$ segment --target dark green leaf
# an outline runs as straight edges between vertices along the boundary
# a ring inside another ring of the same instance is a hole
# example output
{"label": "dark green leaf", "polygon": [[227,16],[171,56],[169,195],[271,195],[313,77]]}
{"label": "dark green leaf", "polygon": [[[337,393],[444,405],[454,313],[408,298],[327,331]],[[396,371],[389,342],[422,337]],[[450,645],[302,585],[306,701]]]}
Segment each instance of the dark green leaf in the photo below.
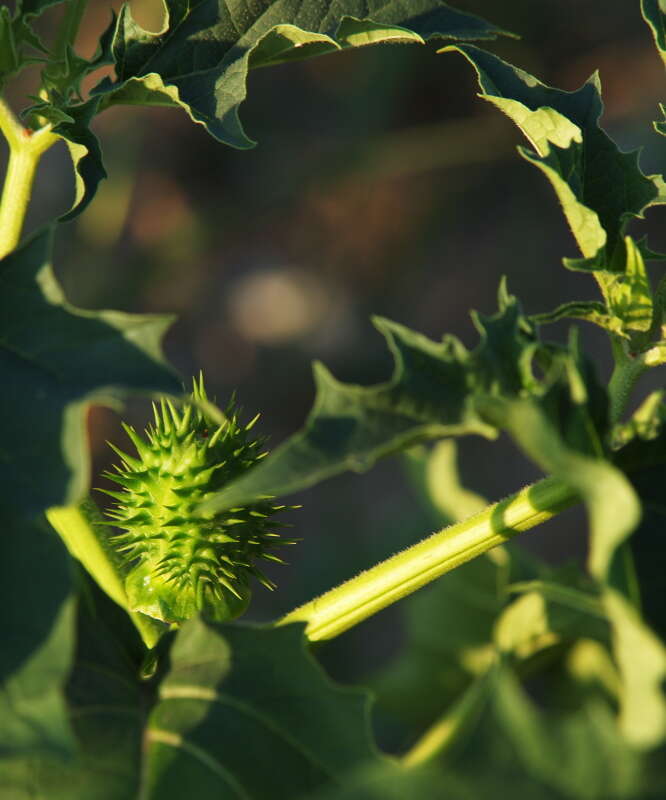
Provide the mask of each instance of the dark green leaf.
{"label": "dark green leaf", "polygon": [[95,195],[99,182],[107,176],[102,161],[102,155],[98,140],[89,127],[90,121],[97,111],[98,100],[93,99],[81,105],[67,108],[67,113],[71,120],[64,120],[56,123],[54,133],[62,136],[69,150],[75,172],[75,198],[70,210],[60,218],[61,222],[69,221],[82,212]]}
{"label": "dark green leaf", "polygon": [[64,691],[74,647],[74,601],[71,591],[71,562],[60,541],[42,518],[36,521],[3,514],[1,520],[0,551],[0,623],[3,634],[3,641],[0,653],[0,776],[5,759],[26,758],[38,753],[63,758],[72,755],[74,744],[66,713]]}
{"label": "dark green leaf", "polygon": [[393,377],[389,382],[370,387],[343,384],[335,380],[321,364],[315,366],[316,397],[313,408],[303,430],[273,452],[269,459],[218,495],[209,508],[232,507],[261,495],[280,495],[306,487],[345,470],[363,471],[369,469],[377,458],[410,446],[421,440],[456,434],[475,433],[492,437],[495,431],[481,419],[474,407],[474,398],[468,391],[470,354],[457,339],[447,336],[440,344],[388,320],[375,319],[375,325],[384,334],[395,361]]}
{"label": "dark green leaf", "polygon": [[573,710],[559,714],[554,711],[543,713],[522,688],[516,679],[507,669],[498,673],[493,699],[494,713],[524,767],[536,780],[559,790],[564,796],[589,800],[606,800],[613,797],[634,797],[642,785],[641,761],[618,733],[609,703],[600,697],[588,696]]}
{"label": "dark green leaf", "polygon": [[53,132],[62,137],[68,148],[74,169],[75,179],[75,196],[70,210],[59,218],[59,222],[67,222],[79,215],[93,199],[100,181],[108,177],[103,164],[101,149],[97,138],[89,127],[92,119],[98,111],[99,98],[93,98],[85,103],[72,106],[66,104],[54,105],[47,102],[37,104],[28,109],[31,117],[36,116],[46,119],[53,127]]}
{"label": "dark green leaf", "polygon": [[0,8],[0,87],[5,76],[10,74],[19,68],[20,61],[16,46],[14,29],[8,7],[4,6]]}
{"label": "dark green leaf", "polygon": [[32,17],[40,15],[43,11],[52,6],[66,1],[64,0],[19,0],[17,4],[17,12],[26,17]]}
{"label": "dark green leaf", "polygon": [[32,26],[32,21],[50,7],[61,3],[66,0],[17,0],[15,11],[12,22],[13,36],[16,46],[17,61],[12,71],[17,71],[35,61],[41,61],[45,59],[28,57],[23,51],[23,45],[28,45],[43,54],[47,54],[47,49],[42,42],[38,34]]}
{"label": "dark green leaf", "polygon": [[14,759],[2,781],[14,800],[135,800],[138,796],[140,776],[141,741],[147,709],[153,698],[155,686],[139,679],[144,650],[126,615],[116,606],[89,580],[82,579],[82,591],[78,606],[76,653],[66,692],[72,727],[76,736],[76,749],[66,762],[35,753],[32,758]]}
{"label": "dark green leaf", "polygon": [[466,792],[460,793],[458,783],[435,767],[412,768],[406,769],[397,763],[386,762],[380,766],[374,766],[359,770],[346,776],[343,786],[328,787],[323,791],[308,795],[298,800],[405,800],[409,798],[428,798],[428,800],[470,800],[471,796]]}
{"label": "dark green leaf", "polygon": [[566,260],[567,267],[593,270],[624,271],[622,239],[627,219],[642,216],[644,209],[657,202],[661,202],[658,176],[645,176],[639,169],[636,152],[622,153],[598,124],[602,109],[599,80],[595,75],[576,92],[567,92],[544,85],[531,75],[470,44],[445,48],[462,53],[476,69],[483,98],[492,103],[511,118],[530,141],[536,152],[520,149],[521,155],[540,169],[553,185],[583,257],[583,262]]}
{"label": "dark green leaf", "polygon": [[330,682],[305,650],[301,626],[268,629],[214,625],[195,620],[186,623],[179,632],[171,653],[171,670],[159,688],[159,700],[149,719],[144,798],[179,799],[193,793],[201,797],[267,797],[289,800],[328,784],[339,782],[344,774],[363,765],[381,764],[368,731],[368,698],[362,691],[339,688]]}
{"label": "dark green leaf", "polygon": [[649,26],[652,32],[658,52],[666,67],[666,7],[663,0],[641,0],[641,9],[643,17]]}
{"label": "dark green leaf", "polygon": [[263,0],[253,5],[236,6],[215,0],[207,0],[193,5],[167,0],[168,20],[163,31],[156,34],[146,31],[135,22],[127,4],[121,11],[113,47],[117,78],[115,82],[106,79],[95,89],[103,95],[103,104],[134,103],[182,106],[195,122],[205,125],[209,132],[223,142],[241,148],[251,147],[253,143],[244,133],[237,110],[246,97],[246,81],[249,68],[330,52],[346,47],[395,40],[421,41],[428,38],[477,39],[495,38],[502,30],[474,16],[456,11],[438,0],[411,0],[403,4],[388,0],[346,0],[342,2],[298,3],[291,0]]}
{"label": "dark green leaf", "polygon": [[86,412],[91,403],[116,404],[130,392],[179,392],[180,384],[164,363],[159,341],[170,320],[164,317],[125,314],[113,311],[87,312],[67,304],[50,265],[51,234],[48,230],[38,234],[0,262],[0,361],[6,384],[1,402],[0,469],[7,504],[21,513],[37,513],[52,505],[66,505],[78,502],[88,489],[88,459],[85,426]]}
{"label": "dark green leaf", "polygon": [[[473,316],[481,335],[479,346],[471,354],[452,336],[437,344],[394,323],[378,321],[394,354],[395,368],[391,382],[368,388],[340,384],[319,367],[317,398],[304,430],[282,445],[261,465],[205,503],[209,511],[232,507],[264,495],[280,495],[303,488],[345,469],[367,470],[377,458],[406,447],[423,438],[472,433],[492,434],[494,428],[508,431],[520,447],[541,467],[577,490],[588,506],[591,518],[590,570],[599,577],[606,576],[615,548],[631,533],[639,518],[639,503],[628,481],[604,457],[607,419],[607,398],[572,341],[569,352],[539,348],[515,301],[500,288],[500,311],[491,317]],[[539,351],[547,369],[546,380],[540,385],[532,375],[532,360]]]}
{"label": "dark green leaf", "polygon": [[95,53],[90,60],[77,55],[73,48],[72,44],[68,44],[59,60],[50,60],[42,73],[42,88],[46,91],[49,98],[61,105],[66,105],[81,99],[81,82],[86,75],[105,65],[113,63],[111,47],[116,24],[116,16],[112,9],[110,23],[101,36]]}
{"label": "dark green leaf", "polygon": [[[280,495],[303,488],[345,469],[367,469],[380,457],[429,437],[475,433],[492,434],[494,428],[508,431],[520,447],[540,466],[576,490],[587,505],[591,516],[590,568],[597,577],[606,576],[615,548],[630,534],[639,519],[639,505],[632,488],[621,472],[604,459],[607,421],[607,398],[572,341],[569,352],[538,347],[516,301],[500,288],[500,311],[488,319],[477,315],[473,318],[481,334],[478,348],[469,354],[458,340],[448,336],[440,345],[390,322],[378,322],[392,349],[396,366],[391,382],[370,388],[342,385],[318,368],[318,395],[304,430],[282,445],[262,464],[209,500],[204,507],[213,510],[232,507],[264,495]],[[532,361],[538,352],[548,374],[541,384],[532,375]]]}

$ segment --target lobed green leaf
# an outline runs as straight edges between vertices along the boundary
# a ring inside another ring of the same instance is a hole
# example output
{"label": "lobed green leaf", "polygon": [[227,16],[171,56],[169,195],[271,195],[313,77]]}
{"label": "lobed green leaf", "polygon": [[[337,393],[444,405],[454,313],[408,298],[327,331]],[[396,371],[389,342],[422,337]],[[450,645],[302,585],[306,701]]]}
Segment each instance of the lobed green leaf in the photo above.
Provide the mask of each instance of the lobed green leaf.
{"label": "lobed green leaf", "polygon": [[0,538],[0,621],[3,633],[3,645],[0,654],[0,777],[9,763],[39,754],[61,759],[70,758],[76,748],[63,696],[74,648],[74,603],[71,562],[60,542],[43,519],[34,520],[8,514],[4,508],[0,520],[2,531]]}
{"label": "lobed green leaf", "polygon": [[666,67],[666,7],[663,0],[641,0],[641,11],[644,19],[651,29],[658,52]]}
{"label": "lobed green leaf", "polygon": [[[521,448],[538,465],[578,491],[588,507],[591,520],[590,571],[602,579],[607,573],[615,550],[634,528],[640,516],[640,506],[628,480],[606,459],[607,398],[572,340],[568,351],[539,344],[515,300],[500,289],[500,310],[492,317],[473,316],[481,337],[478,347],[470,353],[452,336],[438,344],[395,324],[380,320],[378,325],[387,338],[396,364],[390,382],[369,388],[340,384],[317,366],[317,397],[304,429],[274,451],[266,461],[203,505],[209,512],[232,507],[265,495],[280,495],[300,489],[346,469],[367,470],[376,459],[428,438],[475,433],[491,437],[499,430],[507,431]],[[536,381],[532,368],[539,362],[546,371],[545,380]]]}
{"label": "lobed green leaf", "polygon": [[66,300],[50,266],[51,232],[45,229],[0,262],[0,363],[7,382],[0,403],[0,467],[7,507],[20,514],[36,514],[53,505],[68,505],[78,502],[88,490],[88,449],[85,425],[87,410],[92,403],[114,405],[130,393],[145,392],[180,393],[180,385],[161,355],[160,340],[171,319],[165,317],[126,314],[114,311],[89,312],[72,307]]}
{"label": "lobed green leaf", "polygon": [[382,764],[369,736],[367,696],[362,691],[338,688],[324,675],[305,650],[301,626],[292,626],[276,629],[260,629],[241,626],[225,627],[193,620],[181,627],[171,651],[171,670],[159,687],[159,699],[149,719],[143,798],[177,799],[195,790],[202,797],[223,796],[293,798],[323,786],[341,783],[344,773],[363,766]]}
{"label": "lobed green leaf", "polygon": [[545,85],[529,74],[474,46],[461,45],[444,48],[441,52],[456,51],[462,54],[476,70],[482,98],[490,102],[512,119],[533,146],[534,152],[521,147],[520,154],[544,173],[553,186],[584,259],[565,259],[565,265],[571,269],[623,271],[623,242],[624,228],[628,219],[642,216],[645,209],[661,201],[659,176],[644,176],[638,165],[637,152],[622,153],[598,124],[603,110],[599,78],[595,73],[579,90],[568,92]]}
{"label": "lobed green leaf", "polygon": [[179,106],[220,141],[242,149],[254,145],[245,133],[237,111],[246,96],[246,82],[249,69],[312,56],[345,48],[396,40],[421,42],[429,38],[488,39],[506,32],[480,18],[457,11],[439,0],[410,0],[406,4],[386,0],[350,0],[304,4],[286,0],[263,0],[251,6],[239,6],[215,0],[205,0],[193,6],[173,0],[166,0],[167,21],[163,30],[157,33],[146,31],[134,21],[128,4],[121,9],[113,45],[117,79],[102,81],[95,90],[102,98],[102,107],[118,103]]}

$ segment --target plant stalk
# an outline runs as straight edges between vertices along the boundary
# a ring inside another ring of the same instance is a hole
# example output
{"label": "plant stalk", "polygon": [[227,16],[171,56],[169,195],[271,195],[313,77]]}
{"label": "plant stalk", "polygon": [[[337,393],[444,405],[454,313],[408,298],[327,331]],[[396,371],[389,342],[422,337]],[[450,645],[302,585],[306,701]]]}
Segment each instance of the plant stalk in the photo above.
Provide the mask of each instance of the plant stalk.
{"label": "plant stalk", "polygon": [[53,49],[53,53],[56,61],[61,61],[65,59],[68,46],[73,46],[78,33],[79,27],[89,0],[69,0],[66,6],[57,34],[55,43]]}
{"label": "plant stalk", "polygon": [[305,633],[311,642],[333,638],[366,619],[392,603],[413,592],[445,573],[523,532],[547,520],[579,501],[579,495],[560,480],[550,477],[527,487],[466,520],[448,527],[377,565],[291,612],[275,623],[281,625],[297,622],[306,622]]}
{"label": "plant stalk", "polygon": [[19,242],[31,195],[36,169],[42,154],[60,138],[51,132],[50,125],[33,133],[23,128],[4,101],[0,97],[0,128],[9,145],[9,157],[2,195],[0,202],[0,259],[15,249]]}

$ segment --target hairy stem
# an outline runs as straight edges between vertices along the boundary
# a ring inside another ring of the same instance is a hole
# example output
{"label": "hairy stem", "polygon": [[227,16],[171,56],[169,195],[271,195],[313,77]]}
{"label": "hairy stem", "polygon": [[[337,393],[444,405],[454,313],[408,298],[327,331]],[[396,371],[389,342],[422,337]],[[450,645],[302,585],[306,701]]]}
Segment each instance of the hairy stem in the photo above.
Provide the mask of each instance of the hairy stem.
{"label": "hairy stem", "polygon": [[22,127],[5,101],[0,96],[0,131],[3,135],[12,149],[19,140],[23,132]]}
{"label": "hairy stem", "polygon": [[13,251],[19,242],[31,195],[36,168],[43,153],[57,141],[58,137],[52,133],[49,126],[33,133],[23,128],[4,101],[0,97],[0,130],[4,135],[9,146],[9,157],[2,195],[0,202],[0,259]]}
{"label": "hairy stem", "polygon": [[275,624],[280,625],[296,622],[306,622],[306,634],[311,641],[330,639],[354,626],[396,601],[420,588],[445,573],[508,540],[518,533],[544,522],[578,501],[579,497],[571,488],[555,478],[546,478],[493,505],[466,520],[448,527],[392,557],[289,613]]}

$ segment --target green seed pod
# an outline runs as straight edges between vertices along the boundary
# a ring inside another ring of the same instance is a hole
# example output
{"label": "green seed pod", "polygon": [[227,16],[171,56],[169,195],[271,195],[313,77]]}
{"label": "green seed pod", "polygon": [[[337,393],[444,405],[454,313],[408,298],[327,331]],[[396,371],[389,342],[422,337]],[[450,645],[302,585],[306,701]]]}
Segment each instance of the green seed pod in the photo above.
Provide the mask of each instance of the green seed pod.
{"label": "green seed pod", "polygon": [[217,621],[232,619],[245,611],[250,599],[250,581],[254,577],[271,590],[275,585],[254,565],[257,559],[285,563],[271,551],[277,546],[295,543],[275,532],[272,514],[285,508],[265,499],[243,507],[205,517],[196,506],[252,467],[267,453],[261,452],[262,440],[251,440],[248,435],[257,418],[241,427],[233,403],[226,411],[225,421],[218,427],[201,410],[197,403],[207,400],[202,378],[195,383],[191,401],[178,411],[168,399],[154,406],[154,425],[147,426],[145,440],[129,425],[122,424],[139,457],[130,456],[111,445],[123,463],[104,475],[121,486],[123,491],[104,491],[117,502],[107,516],[124,532],[111,538],[127,564],[126,589],[131,608],[166,622],[181,622],[200,612]]}

